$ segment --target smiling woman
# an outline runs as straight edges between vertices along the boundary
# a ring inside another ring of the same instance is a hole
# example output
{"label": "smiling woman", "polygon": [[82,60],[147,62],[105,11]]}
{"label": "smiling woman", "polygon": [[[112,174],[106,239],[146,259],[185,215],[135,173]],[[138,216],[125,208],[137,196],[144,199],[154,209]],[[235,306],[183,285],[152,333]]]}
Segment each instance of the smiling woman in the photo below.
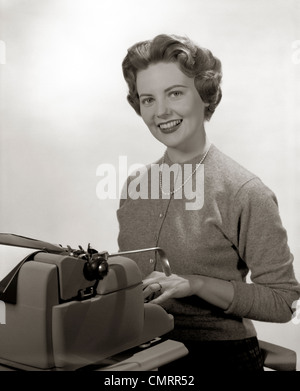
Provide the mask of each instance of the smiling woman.
{"label": "smiling woman", "polygon": [[142,70],[137,73],[137,90],[141,104],[141,116],[155,138],[167,146],[170,157],[175,161],[179,162],[182,155],[184,160],[188,157],[192,158],[202,152],[200,148],[205,145],[204,140],[204,113],[209,104],[203,102],[195,86],[194,79],[185,75],[179,68],[176,63],[157,63],[149,66],[146,70]]}
{"label": "smiling woman", "polygon": [[127,98],[129,102],[138,114],[140,114],[140,106],[139,97],[136,80],[137,72],[148,68],[149,64],[166,63],[176,63],[181,71],[188,77],[193,79],[195,86],[201,97],[205,102],[210,103],[205,112],[205,119],[209,120],[212,114],[222,98],[222,94],[220,84],[222,76],[221,63],[208,49],[202,48],[197,49],[189,39],[181,37],[174,37],[180,39],[177,41],[166,35],[160,35],[155,38],[151,46],[149,41],[145,41],[132,46],[130,49],[130,56],[125,57],[123,64],[123,73],[129,87],[129,93]]}
{"label": "smiling woman", "polygon": [[209,121],[222,97],[220,85],[222,76],[221,63],[209,50],[195,46],[189,39],[175,36],[160,35],[155,38],[152,44],[148,41],[134,45],[130,50],[130,55],[123,60],[123,73],[129,87],[128,100],[137,113],[141,116],[155,138],[168,146],[168,152],[173,161],[180,162],[206,151],[208,147],[205,143],[204,120]]}
{"label": "smiling woman", "polygon": [[[161,305],[174,316],[175,328],[169,336],[182,342],[188,347],[189,355],[170,365],[174,371],[193,370],[260,371],[263,367],[263,358],[258,345],[253,320],[283,323],[292,319],[293,303],[300,295],[300,286],[294,275],[292,255],[287,244],[286,232],[282,225],[275,195],[258,177],[224,154],[208,140],[204,123],[210,119],[222,96],[220,85],[221,79],[221,63],[209,50],[201,48],[188,39],[176,36],[160,35],[149,41],[140,42],[130,48],[123,62],[123,72],[129,88],[128,101],[143,120],[154,137],[166,147],[165,153],[158,162],[162,167],[160,176],[153,175],[153,165],[149,165],[144,175],[149,189],[153,187],[155,181],[159,181],[159,196],[154,198],[131,198],[130,189],[135,175],[129,177],[125,187],[125,195],[117,212],[120,230],[118,239],[120,251],[157,247],[163,248],[167,255],[174,275],[167,276],[160,270],[156,262],[141,255],[134,257],[142,272],[145,299]],[[163,172],[166,166],[165,165],[191,166],[191,174],[180,183],[176,180],[170,192],[164,192]],[[178,198],[178,191],[189,185],[205,195],[200,208],[186,209],[184,195]],[[204,180],[197,183],[197,177],[203,164]],[[246,277],[251,272],[252,284],[247,282]]]}

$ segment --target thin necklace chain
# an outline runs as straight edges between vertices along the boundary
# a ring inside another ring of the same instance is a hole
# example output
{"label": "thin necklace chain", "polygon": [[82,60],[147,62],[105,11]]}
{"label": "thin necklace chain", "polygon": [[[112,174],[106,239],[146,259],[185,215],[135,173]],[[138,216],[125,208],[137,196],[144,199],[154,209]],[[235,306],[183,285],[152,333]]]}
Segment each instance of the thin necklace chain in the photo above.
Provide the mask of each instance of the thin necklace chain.
{"label": "thin necklace chain", "polygon": [[[159,183],[162,194],[170,196],[171,195],[175,193],[184,187],[185,185],[192,177],[196,172],[205,159],[209,151],[210,147],[210,145],[202,158],[199,163],[197,163],[196,167],[184,182],[184,183],[177,188],[169,192],[165,192],[162,187],[162,169],[160,172]],[[162,161],[162,165],[164,165],[165,161],[165,156],[167,151],[165,151]]]}

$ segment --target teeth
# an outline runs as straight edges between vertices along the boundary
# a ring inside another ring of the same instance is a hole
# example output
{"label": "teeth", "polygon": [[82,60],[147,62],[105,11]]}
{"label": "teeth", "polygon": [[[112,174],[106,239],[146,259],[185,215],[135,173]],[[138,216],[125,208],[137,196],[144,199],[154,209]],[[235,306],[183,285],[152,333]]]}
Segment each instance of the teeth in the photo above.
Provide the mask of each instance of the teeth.
{"label": "teeth", "polygon": [[181,123],[183,121],[181,120],[173,120],[175,121],[171,121],[167,123],[161,124],[158,126],[162,129],[169,129]]}

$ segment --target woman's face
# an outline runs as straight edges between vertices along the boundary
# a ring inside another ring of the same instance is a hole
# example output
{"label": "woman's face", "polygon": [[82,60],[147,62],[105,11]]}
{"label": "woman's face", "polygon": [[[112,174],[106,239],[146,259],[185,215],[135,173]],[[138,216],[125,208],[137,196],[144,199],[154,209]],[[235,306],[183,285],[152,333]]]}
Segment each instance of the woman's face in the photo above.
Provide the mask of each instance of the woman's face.
{"label": "woman's face", "polygon": [[194,79],[187,76],[181,71],[176,63],[165,63],[162,62],[150,65],[147,69],[137,72],[137,89],[140,101],[141,116],[155,138],[171,149],[175,149],[185,153],[192,153],[197,151],[202,146],[204,130],[204,110],[207,105],[202,100],[194,84]]}

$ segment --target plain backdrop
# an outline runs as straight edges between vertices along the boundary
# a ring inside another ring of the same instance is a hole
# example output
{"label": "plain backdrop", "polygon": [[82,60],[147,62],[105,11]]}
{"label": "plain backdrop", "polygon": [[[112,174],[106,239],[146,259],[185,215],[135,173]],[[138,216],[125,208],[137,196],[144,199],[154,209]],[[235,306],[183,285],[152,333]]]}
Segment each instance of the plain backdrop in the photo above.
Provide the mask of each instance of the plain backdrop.
{"label": "plain backdrop", "polygon": [[[117,181],[120,157],[125,158],[129,166],[136,163],[148,164],[160,157],[165,149],[149,133],[141,118],[137,116],[126,100],[127,88],[122,76],[121,63],[129,46],[138,41],[151,38],[160,33],[171,33],[188,36],[200,45],[209,48],[223,63],[223,99],[206,128],[210,140],[224,152],[258,175],[277,195],[282,221],[289,234],[289,244],[294,255],[296,276],[300,281],[300,222],[299,218],[300,196],[300,146],[299,142],[300,70],[300,1],[294,0],[126,0],[0,0],[0,46],[2,58],[0,68],[0,232],[9,232],[74,247],[90,244],[98,250],[117,251],[118,228],[116,215],[119,199],[99,199],[96,190],[100,180],[99,165],[110,164],[116,168]],[[295,349],[300,357],[300,323],[274,324],[255,322],[259,338]]]}

